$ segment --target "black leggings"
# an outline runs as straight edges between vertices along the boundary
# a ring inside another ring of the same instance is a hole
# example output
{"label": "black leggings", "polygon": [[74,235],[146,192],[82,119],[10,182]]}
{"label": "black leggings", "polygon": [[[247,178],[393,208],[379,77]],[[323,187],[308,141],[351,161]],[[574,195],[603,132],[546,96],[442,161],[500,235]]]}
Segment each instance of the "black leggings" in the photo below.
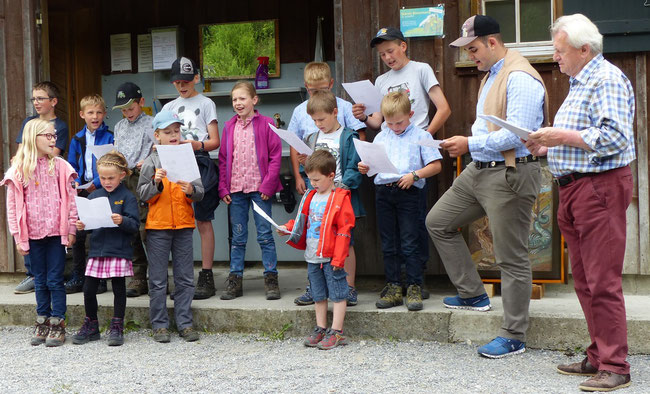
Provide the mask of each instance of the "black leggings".
{"label": "black leggings", "polygon": [[[84,301],[86,316],[93,320],[97,320],[97,315],[98,307],[96,295],[100,279],[93,277],[85,276],[83,289],[84,295]],[[125,277],[112,277],[111,280],[112,288],[114,296],[114,312],[113,316],[119,318],[124,318],[126,305],[126,292]]]}

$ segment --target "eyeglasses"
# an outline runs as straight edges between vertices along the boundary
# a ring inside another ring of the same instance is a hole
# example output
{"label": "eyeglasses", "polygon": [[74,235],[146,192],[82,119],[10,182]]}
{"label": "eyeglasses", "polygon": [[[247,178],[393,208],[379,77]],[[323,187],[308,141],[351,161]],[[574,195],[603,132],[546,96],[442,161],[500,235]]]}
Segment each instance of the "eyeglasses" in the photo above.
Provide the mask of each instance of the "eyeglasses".
{"label": "eyeglasses", "polygon": [[41,103],[47,100],[51,100],[53,98],[51,97],[33,97],[29,100],[33,103]]}
{"label": "eyeglasses", "polygon": [[48,139],[46,140],[55,140],[57,139],[57,135],[53,133],[47,133],[43,134],[38,134],[38,136],[44,136]]}

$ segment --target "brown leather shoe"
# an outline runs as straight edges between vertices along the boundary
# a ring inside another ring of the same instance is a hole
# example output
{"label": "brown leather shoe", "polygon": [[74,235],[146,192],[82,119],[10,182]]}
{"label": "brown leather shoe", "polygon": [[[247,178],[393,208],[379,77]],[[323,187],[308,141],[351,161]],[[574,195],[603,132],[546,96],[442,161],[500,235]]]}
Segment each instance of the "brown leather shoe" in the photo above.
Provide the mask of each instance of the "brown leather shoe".
{"label": "brown leather shoe", "polygon": [[557,366],[557,371],[562,374],[569,375],[594,376],[598,372],[597,368],[590,364],[586,356],[583,361],[578,363],[566,364],[562,364]]}
{"label": "brown leather shoe", "polygon": [[631,382],[630,374],[617,374],[610,371],[603,370],[599,370],[596,375],[579,385],[579,389],[586,391],[611,391],[630,386]]}

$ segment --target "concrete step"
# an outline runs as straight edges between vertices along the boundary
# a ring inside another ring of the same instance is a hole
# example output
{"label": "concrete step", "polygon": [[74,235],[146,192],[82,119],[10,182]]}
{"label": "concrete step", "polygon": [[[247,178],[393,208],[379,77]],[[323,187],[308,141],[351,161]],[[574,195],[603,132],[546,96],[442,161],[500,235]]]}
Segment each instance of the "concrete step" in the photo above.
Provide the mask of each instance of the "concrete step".
{"label": "concrete step", "polygon": [[[348,308],[345,320],[345,331],[350,337],[407,340],[412,339],[448,342],[484,343],[493,339],[501,325],[503,316],[501,297],[497,296],[491,300],[493,308],[490,312],[478,312],[451,310],[443,307],[442,298],[454,293],[448,289],[441,290],[438,285],[430,285],[431,298],[424,301],[424,311],[410,312],[403,306],[378,311],[375,305],[381,285],[377,283],[364,283],[359,290],[359,304]],[[262,271],[258,266],[247,269],[244,278],[244,296],[230,301],[219,300],[219,296],[224,287],[228,269],[223,267],[215,269],[216,296],[206,300],[195,300],[192,305],[195,329],[213,332],[235,332],[274,335],[281,332],[286,336],[300,337],[311,331],[315,323],[313,306],[296,306],[292,300],[302,293],[307,282],[305,268],[281,269],[279,276],[282,299],[268,302],[264,296]],[[558,350],[580,350],[590,343],[582,311],[576,297],[571,291],[546,292],[544,299],[530,301],[530,325],[527,341],[528,347]],[[646,339],[650,329],[650,297],[643,295],[629,295],[626,299],[630,353],[650,354],[650,342]],[[22,295],[12,294],[16,283],[0,283],[0,325],[32,325],[35,318],[35,298],[33,293]],[[126,321],[131,320],[149,328],[149,299],[147,295],[127,300]],[[73,332],[81,325],[84,316],[83,293],[78,293],[67,296],[69,327]],[[110,291],[98,296],[100,321],[108,321],[112,315],[113,297]],[[173,301],[168,299],[167,305],[173,325]]]}

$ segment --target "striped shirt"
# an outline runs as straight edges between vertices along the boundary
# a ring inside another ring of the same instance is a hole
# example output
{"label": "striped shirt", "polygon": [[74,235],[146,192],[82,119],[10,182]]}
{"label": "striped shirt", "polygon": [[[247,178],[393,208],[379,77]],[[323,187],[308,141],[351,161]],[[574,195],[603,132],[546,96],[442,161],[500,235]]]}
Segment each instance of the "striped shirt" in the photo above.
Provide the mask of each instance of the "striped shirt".
{"label": "striped shirt", "polygon": [[[231,182],[230,193],[241,192],[248,193],[258,191],[262,181],[256,151],[254,130],[252,117],[244,120],[238,119],[235,125],[233,135],[233,152]],[[256,112],[255,116],[259,116]]]}
{"label": "striped shirt", "polygon": [[554,127],[579,131],[584,142],[590,147],[591,151],[565,145],[548,148],[549,169],[556,177],[575,172],[586,173],[597,173],[625,166],[635,159],[635,151],[633,125],[635,109],[634,93],[630,82],[620,69],[610,63],[599,54],[586,64],[576,76],[570,78],[570,89],[567,97],[555,116]]}

